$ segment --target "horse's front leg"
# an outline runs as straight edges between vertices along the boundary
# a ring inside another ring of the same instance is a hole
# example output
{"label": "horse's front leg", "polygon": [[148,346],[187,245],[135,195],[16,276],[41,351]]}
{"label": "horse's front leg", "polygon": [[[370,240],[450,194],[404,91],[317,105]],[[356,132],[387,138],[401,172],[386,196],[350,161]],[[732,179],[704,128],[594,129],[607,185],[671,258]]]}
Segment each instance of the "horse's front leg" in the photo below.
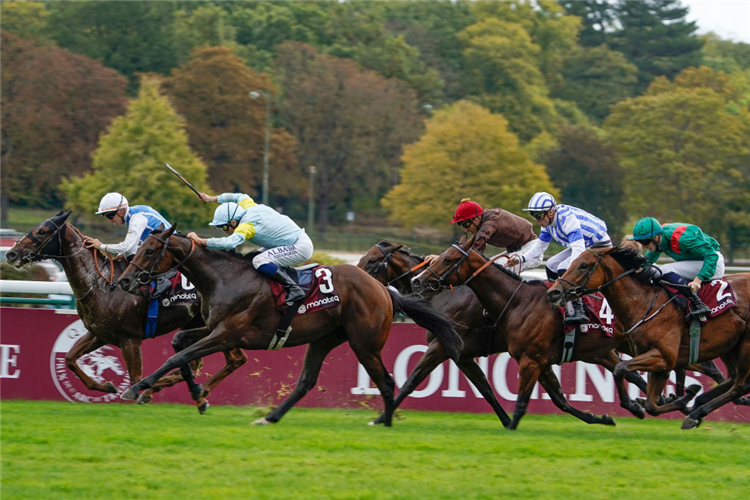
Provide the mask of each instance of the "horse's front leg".
{"label": "horse's front leg", "polygon": [[343,336],[339,336],[334,334],[330,334],[326,336],[310,343],[305,354],[301,373],[296,386],[290,394],[282,403],[266,416],[253,422],[254,425],[264,425],[278,422],[283,416],[287,412],[308,392],[313,388],[317,380],[321,367],[326,356],[332,349],[341,344],[346,340]]}
{"label": "horse's front leg", "polygon": [[524,354],[519,361],[519,383],[518,396],[513,415],[513,419],[508,427],[509,431],[517,429],[520,419],[525,415],[532,392],[541,372],[541,366]]}
{"label": "horse's front leg", "polygon": [[553,402],[559,409],[572,415],[589,424],[594,424],[615,425],[615,421],[609,415],[605,414],[600,416],[587,412],[581,411],[569,404],[564,395],[560,383],[551,366],[547,366],[541,372],[539,378],[540,383],[548,394]]}
{"label": "horse's front leg", "polygon": [[225,360],[226,361],[225,365],[204,384],[202,392],[198,400],[207,398],[208,396],[215,387],[228,376],[247,362],[247,357],[243,350],[238,348],[237,348],[224,352]]}
{"label": "horse's front leg", "polygon": [[604,367],[614,374],[615,387],[616,386],[621,407],[626,409],[640,419],[644,418],[645,413],[643,407],[630,397],[627,387],[626,381],[631,382],[644,392],[647,392],[647,383],[636,371],[627,371],[621,372],[620,377],[615,371],[616,367],[620,364],[621,360],[614,351],[610,352],[596,360],[598,364]]}
{"label": "horse's front leg", "polygon": [[78,366],[77,361],[83,356],[100,348],[107,344],[91,333],[87,331],[88,332],[79,339],[65,356],[66,365],[83,383],[88,389],[108,393],[117,393],[117,388],[110,380],[103,384],[93,380]]}
{"label": "horse's front leg", "polygon": [[[189,369],[188,363],[216,352],[230,349],[234,347],[231,337],[233,332],[228,331],[219,325],[210,335],[199,340],[194,344],[181,351],[177,352],[167,360],[164,364],[153,373],[132,386],[121,395],[121,398],[127,400],[135,400],[138,396],[139,392],[151,387],[161,378],[175,368],[180,368],[184,378]],[[189,373],[189,380],[192,380],[192,373]],[[185,365],[186,370],[182,367]]]}

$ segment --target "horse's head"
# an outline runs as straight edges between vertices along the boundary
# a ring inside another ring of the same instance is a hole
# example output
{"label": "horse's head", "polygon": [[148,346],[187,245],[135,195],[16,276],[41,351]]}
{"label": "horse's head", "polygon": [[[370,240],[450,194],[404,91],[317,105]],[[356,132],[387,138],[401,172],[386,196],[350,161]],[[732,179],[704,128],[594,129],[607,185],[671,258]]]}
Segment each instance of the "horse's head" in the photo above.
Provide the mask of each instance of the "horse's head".
{"label": "horse's head", "polygon": [[423,258],[412,254],[402,245],[383,240],[371,248],[360,260],[357,265],[377,280],[386,285],[393,285],[403,293],[412,293],[409,278],[413,273],[415,263],[423,262]]}
{"label": "horse's head", "polygon": [[428,268],[417,276],[411,280],[413,290],[418,293],[427,287],[432,290],[439,290],[446,285],[463,285],[470,275],[468,259],[475,239],[472,237],[462,244],[454,244],[436,258]]}
{"label": "horse's head", "polygon": [[557,305],[561,305],[570,300],[592,293],[600,291],[618,280],[639,270],[646,266],[645,258],[635,249],[621,246],[614,248],[609,247],[596,249],[592,248],[585,251],[575,260],[571,264],[569,268],[555,283],[547,292],[549,301]]}
{"label": "horse's head", "polygon": [[60,210],[57,214],[36,226],[14,244],[10,250],[6,252],[6,258],[8,262],[18,268],[28,263],[45,259],[58,257],[62,256],[63,241],[67,228],[66,221],[72,211],[66,211]]}
{"label": "horse's head", "polygon": [[137,293],[141,286],[148,284],[157,276],[170,270],[175,264],[173,254],[168,251],[170,238],[175,232],[176,224],[167,230],[154,230],[144,241],[128,266],[116,282],[123,290],[129,293]]}

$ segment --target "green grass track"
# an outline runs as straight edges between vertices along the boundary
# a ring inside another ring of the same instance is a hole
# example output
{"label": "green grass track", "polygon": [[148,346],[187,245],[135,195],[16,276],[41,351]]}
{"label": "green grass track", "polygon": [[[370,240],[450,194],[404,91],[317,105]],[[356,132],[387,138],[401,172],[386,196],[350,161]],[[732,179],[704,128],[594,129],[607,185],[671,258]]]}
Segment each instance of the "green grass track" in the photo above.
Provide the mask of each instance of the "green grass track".
{"label": "green grass track", "polygon": [[377,414],[370,410],[292,409],[278,425],[250,426],[262,411],[252,407],[213,407],[202,417],[193,407],[180,405],[93,405],[52,402],[4,401],[0,403],[2,499],[126,499],[149,498],[201,499],[358,498],[450,499],[483,498],[683,499],[750,498],[750,425],[706,421],[698,430],[680,431],[680,420],[618,418],[616,427],[590,426],[565,415],[541,416],[527,415],[516,432],[506,431],[492,415],[400,411],[392,429],[366,425]]}

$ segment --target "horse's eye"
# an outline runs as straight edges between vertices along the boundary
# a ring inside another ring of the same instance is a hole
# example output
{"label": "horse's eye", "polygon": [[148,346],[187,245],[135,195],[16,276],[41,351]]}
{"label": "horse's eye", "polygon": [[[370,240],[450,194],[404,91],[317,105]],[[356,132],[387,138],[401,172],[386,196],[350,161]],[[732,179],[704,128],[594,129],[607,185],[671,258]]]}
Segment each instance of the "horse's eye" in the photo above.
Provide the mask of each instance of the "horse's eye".
{"label": "horse's eye", "polygon": [[376,259],[369,259],[368,263],[370,264],[374,264],[376,263]]}
{"label": "horse's eye", "polygon": [[581,269],[584,270],[588,269],[589,268],[589,264],[585,263],[582,263],[580,266]]}
{"label": "horse's eye", "polygon": [[145,253],[147,254],[145,255],[152,255],[154,252],[155,251],[151,249],[147,249]]}
{"label": "horse's eye", "polygon": [[43,229],[39,229],[38,234],[40,235],[44,235],[46,232],[46,230],[42,228]]}

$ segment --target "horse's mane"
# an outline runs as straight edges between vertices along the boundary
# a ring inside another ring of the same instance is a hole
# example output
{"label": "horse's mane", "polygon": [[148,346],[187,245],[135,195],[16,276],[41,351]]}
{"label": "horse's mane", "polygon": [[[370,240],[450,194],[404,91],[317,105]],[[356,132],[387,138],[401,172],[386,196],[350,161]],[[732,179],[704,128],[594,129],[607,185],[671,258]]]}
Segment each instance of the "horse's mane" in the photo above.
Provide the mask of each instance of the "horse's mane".
{"label": "horse's mane", "polygon": [[[243,254],[234,249],[224,250],[213,249],[206,247],[201,248],[212,256],[221,257],[225,257],[227,256],[235,259],[244,260],[252,260],[260,251],[254,250],[246,254]],[[173,235],[182,238],[187,239],[187,235],[175,230]],[[150,234],[159,235],[164,231],[157,229]]]}
{"label": "horse's mane", "polygon": [[[407,255],[405,256],[416,258],[424,262],[425,256],[412,253],[409,248],[404,248],[402,245],[397,251],[402,254]],[[392,242],[388,240],[382,240],[375,245],[384,249],[395,247],[399,246],[399,244]]]}
{"label": "horse's mane", "polygon": [[622,266],[627,270],[632,269],[638,269],[647,265],[647,262],[644,256],[637,250],[627,246],[619,245],[607,253],[607,254],[611,256]]}

